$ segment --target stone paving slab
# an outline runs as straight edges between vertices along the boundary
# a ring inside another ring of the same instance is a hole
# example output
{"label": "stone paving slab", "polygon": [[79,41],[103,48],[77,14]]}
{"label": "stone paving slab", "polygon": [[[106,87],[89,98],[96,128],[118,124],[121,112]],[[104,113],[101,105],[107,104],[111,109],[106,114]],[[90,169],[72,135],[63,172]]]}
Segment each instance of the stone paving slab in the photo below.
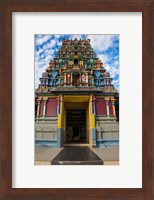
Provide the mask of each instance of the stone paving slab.
{"label": "stone paving slab", "polygon": [[97,148],[90,148],[104,161],[104,165],[106,161],[106,165],[107,164],[114,162],[117,164],[119,163],[119,146],[116,146],[114,147]]}
{"label": "stone paving slab", "polygon": [[57,148],[41,147],[35,147],[35,161],[50,161],[54,159],[54,157],[64,148]]}

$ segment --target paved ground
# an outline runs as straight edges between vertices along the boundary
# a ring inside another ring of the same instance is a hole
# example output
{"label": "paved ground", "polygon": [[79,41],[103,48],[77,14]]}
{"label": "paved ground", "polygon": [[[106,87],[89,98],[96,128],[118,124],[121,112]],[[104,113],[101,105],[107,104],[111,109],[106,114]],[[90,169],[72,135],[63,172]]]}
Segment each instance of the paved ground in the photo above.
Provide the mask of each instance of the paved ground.
{"label": "paved ground", "polygon": [[51,162],[63,148],[55,148],[39,147],[35,147],[35,165],[51,165]]}
{"label": "paved ground", "polygon": [[118,165],[119,163],[119,147],[116,146],[114,147],[98,148],[90,148],[104,161],[104,165]]}
{"label": "paved ground", "polygon": [[[57,156],[59,152],[61,152],[63,148],[55,148],[39,147],[35,147],[35,165],[51,165],[51,161]],[[105,148],[91,148],[92,151],[95,152],[98,157],[102,160],[104,165],[118,165],[119,163],[119,147],[109,147]]]}

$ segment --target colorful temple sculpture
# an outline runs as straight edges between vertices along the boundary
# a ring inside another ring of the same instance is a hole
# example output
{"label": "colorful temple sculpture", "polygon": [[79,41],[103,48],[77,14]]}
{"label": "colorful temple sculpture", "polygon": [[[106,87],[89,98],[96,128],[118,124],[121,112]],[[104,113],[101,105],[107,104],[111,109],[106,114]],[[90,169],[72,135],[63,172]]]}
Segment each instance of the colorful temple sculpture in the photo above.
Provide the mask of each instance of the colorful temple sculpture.
{"label": "colorful temple sculpture", "polygon": [[117,118],[115,106],[116,96],[118,96],[118,92],[112,83],[112,79],[109,72],[106,71],[101,60],[100,61],[90,44],[90,39],[84,40],[74,39],[76,40],[63,40],[62,45],[56,57],[52,60],[40,79],[40,84],[35,91],[36,106],[35,130],[35,144],[38,145],[56,147],[76,145],[83,145],[93,147],[106,147],[115,145],[119,145],[119,125]]}

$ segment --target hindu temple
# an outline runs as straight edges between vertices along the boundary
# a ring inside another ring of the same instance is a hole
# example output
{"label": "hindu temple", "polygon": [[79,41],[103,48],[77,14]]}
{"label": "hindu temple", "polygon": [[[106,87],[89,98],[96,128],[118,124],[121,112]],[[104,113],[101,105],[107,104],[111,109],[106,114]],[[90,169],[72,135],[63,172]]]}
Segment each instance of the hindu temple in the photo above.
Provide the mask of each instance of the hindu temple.
{"label": "hindu temple", "polygon": [[56,56],[52,59],[40,78],[40,83],[37,89],[35,89],[35,145],[39,145],[51,147],[76,146],[105,147],[119,145],[119,129],[118,114],[119,112],[115,105],[119,105],[118,100],[119,93],[112,83],[112,78],[109,72],[104,68],[103,63],[97,56],[90,43],[90,39],[80,40],[76,39],[72,40],[65,40],[62,41],[62,45],[59,50]]}

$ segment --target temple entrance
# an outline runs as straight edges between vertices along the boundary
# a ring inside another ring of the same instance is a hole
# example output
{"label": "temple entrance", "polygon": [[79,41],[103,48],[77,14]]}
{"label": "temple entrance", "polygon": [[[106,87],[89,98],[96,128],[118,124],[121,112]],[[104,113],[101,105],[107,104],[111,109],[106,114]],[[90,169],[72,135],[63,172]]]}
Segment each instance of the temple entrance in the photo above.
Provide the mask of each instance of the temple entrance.
{"label": "temple entrance", "polygon": [[80,95],[73,96],[71,95],[65,95],[63,98],[63,102],[62,106],[63,110],[62,117],[62,135],[61,140],[62,138],[62,146],[90,146],[92,140],[91,140],[90,123],[91,118],[90,117],[91,107],[89,106],[91,102],[90,103],[90,99],[89,95],[84,95],[86,96]]}
{"label": "temple entrance", "polygon": [[85,143],[86,141],[86,110],[84,109],[76,110],[78,109],[67,109],[66,112],[66,129],[67,127],[66,136],[66,142],[69,143]]}

